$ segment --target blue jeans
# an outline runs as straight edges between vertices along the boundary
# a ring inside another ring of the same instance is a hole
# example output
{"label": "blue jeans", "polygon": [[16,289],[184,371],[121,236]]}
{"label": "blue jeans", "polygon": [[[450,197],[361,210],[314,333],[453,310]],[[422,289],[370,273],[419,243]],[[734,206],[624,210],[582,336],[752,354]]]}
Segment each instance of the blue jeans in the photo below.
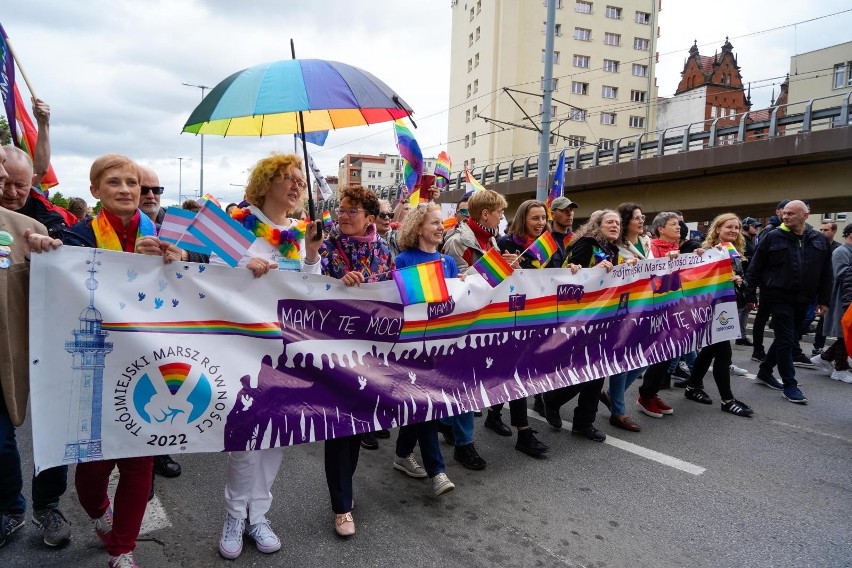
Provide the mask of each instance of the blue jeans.
{"label": "blue jeans", "polygon": [[695,361],[697,357],[697,352],[693,351],[685,354],[678,358],[672,360],[668,370],[669,374],[674,373],[678,365],[681,360],[685,362],[691,371],[694,365]]}
{"label": "blue jeans", "polygon": [[647,367],[640,368],[610,376],[609,381],[608,393],[610,398],[611,406],[610,410],[613,416],[622,416],[626,414],[625,400],[624,397],[626,391],[639,376],[644,372]]}
{"label": "blue jeans", "polygon": [[[12,423],[6,407],[0,394],[0,514],[23,514],[26,509],[26,500],[22,492],[23,484],[20,455],[17,447],[15,429]],[[35,510],[58,506],[60,497],[66,492],[68,466],[59,466],[44,470],[39,474],[33,476],[32,487],[33,506]]]}
{"label": "blue jeans", "polygon": [[415,445],[419,442],[424,468],[430,478],[446,470],[438,440],[438,430],[435,421],[402,426],[399,430],[396,446],[396,455],[403,458],[412,454]]}
{"label": "blue jeans", "polygon": [[453,427],[453,433],[456,446],[463,446],[473,443],[474,420],[474,416],[473,412],[468,412],[451,417],[439,419],[442,423]]}
{"label": "blue jeans", "polygon": [[808,304],[784,303],[771,303],[768,308],[774,323],[774,339],[767,352],[766,356],[760,366],[760,372],[766,375],[771,374],[776,364],[785,389],[797,387],[793,362],[793,354],[797,344],[796,339],[797,333],[808,309]]}

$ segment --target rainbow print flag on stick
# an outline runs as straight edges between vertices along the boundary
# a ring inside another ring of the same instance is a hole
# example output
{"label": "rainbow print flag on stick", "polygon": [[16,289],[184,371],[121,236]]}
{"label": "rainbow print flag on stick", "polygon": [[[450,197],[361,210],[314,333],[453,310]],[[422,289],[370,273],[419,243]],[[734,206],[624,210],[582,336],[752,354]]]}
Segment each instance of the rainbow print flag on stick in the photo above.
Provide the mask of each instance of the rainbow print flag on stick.
{"label": "rainbow print flag on stick", "polygon": [[539,238],[535,240],[531,246],[527,250],[543,267],[558,249],[558,245],[552,235],[549,231],[545,231]]}
{"label": "rainbow print flag on stick", "polygon": [[493,287],[497,286],[510,275],[515,272],[502,256],[498,249],[492,248],[475,263],[472,267],[475,271],[482,275],[485,280]]}
{"label": "rainbow print flag on stick", "polygon": [[403,180],[409,193],[413,192],[423,173],[423,161],[422,152],[412,133],[404,123],[400,120],[393,121],[397,146],[401,156],[405,161]]}
{"label": "rainbow print flag on stick", "polygon": [[465,168],[466,192],[475,191],[484,191],[486,188],[480,184],[470,172],[466,166]]}
{"label": "rainbow print flag on stick", "polygon": [[322,226],[327,229],[331,227],[332,225],[332,220],[330,212],[328,209],[327,209],[322,212]]}
{"label": "rainbow print flag on stick", "polygon": [[727,251],[731,258],[739,258],[740,254],[731,242],[723,242],[722,245]]}
{"label": "rainbow print flag on stick", "polygon": [[444,151],[439,153],[434,170],[436,188],[442,189],[448,186],[451,177],[452,163],[448,154]]}
{"label": "rainbow print flag on stick", "polygon": [[396,270],[392,274],[399,291],[402,302],[406,305],[428,302],[446,302],[449,298],[449,293],[446,284],[441,260],[432,261]]}

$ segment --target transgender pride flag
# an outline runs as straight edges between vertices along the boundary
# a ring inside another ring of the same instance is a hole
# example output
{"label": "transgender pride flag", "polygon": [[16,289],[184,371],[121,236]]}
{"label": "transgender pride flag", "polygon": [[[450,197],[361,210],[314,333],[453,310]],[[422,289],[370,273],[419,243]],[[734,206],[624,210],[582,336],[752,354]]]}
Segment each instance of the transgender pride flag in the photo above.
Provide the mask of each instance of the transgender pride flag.
{"label": "transgender pride flag", "polygon": [[158,234],[159,239],[165,241],[170,242],[185,250],[205,254],[209,254],[210,250],[205,244],[196,237],[186,232],[195,218],[196,214],[192,212],[178,207],[172,206],[167,209]]}
{"label": "transgender pride flag", "polygon": [[220,208],[208,200],[205,200],[201,209],[187,228],[189,234],[195,237],[225,261],[230,267],[236,267],[241,259],[247,254],[249,248],[255,239],[254,235]]}

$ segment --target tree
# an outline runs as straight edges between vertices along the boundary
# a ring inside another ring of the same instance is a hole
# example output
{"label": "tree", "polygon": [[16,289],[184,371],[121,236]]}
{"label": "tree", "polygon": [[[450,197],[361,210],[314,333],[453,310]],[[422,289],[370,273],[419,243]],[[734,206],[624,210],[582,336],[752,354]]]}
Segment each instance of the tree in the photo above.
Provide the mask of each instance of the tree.
{"label": "tree", "polygon": [[11,133],[8,121],[5,117],[0,116],[0,145],[8,145],[12,143]]}
{"label": "tree", "polygon": [[98,200],[94,207],[93,206],[92,213],[93,215],[97,215],[101,210],[102,208],[102,204],[100,200]]}
{"label": "tree", "polygon": [[64,197],[61,192],[57,191],[51,195],[49,201],[55,205],[59,206],[63,208],[67,209],[69,204],[69,198]]}

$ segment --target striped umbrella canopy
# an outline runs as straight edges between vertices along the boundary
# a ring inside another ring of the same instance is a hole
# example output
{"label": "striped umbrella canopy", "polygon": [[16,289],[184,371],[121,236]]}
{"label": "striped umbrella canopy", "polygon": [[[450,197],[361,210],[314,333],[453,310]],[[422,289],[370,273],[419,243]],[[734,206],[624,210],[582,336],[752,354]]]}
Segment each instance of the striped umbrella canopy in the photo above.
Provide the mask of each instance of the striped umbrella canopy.
{"label": "striped umbrella canopy", "polygon": [[231,136],[261,136],[298,133],[298,113],[302,111],[305,132],[310,132],[386,122],[405,117],[414,111],[389,86],[368,72],[344,63],[314,59],[292,59],[257,65],[233,74],[214,87],[194,110],[182,131],[197,134]]}

